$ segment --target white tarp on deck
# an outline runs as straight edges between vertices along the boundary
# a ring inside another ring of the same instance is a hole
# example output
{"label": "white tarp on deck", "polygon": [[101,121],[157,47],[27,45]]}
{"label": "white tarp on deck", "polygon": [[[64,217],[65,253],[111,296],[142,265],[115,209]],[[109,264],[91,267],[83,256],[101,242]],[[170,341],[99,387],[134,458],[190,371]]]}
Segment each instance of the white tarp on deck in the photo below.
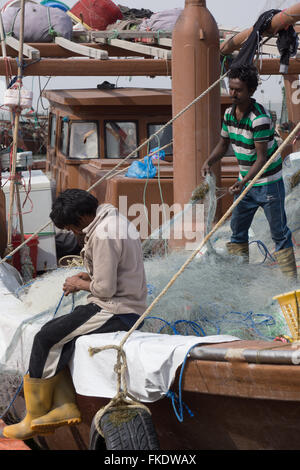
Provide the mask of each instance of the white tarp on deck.
{"label": "white tarp on deck", "polygon": [[[235,341],[239,338],[227,335],[218,335],[203,337],[157,334],[134,331],[125,343],[123,348],[126,354],[128,368],[126,378],[128,392],[138,400],[146,402],[154,402],[163,397],[168,391],[175,377],[177,368],[182,364],[191,347],[201,344],[210,344]],[[77,393],[81,395],[113,398],[117,392],[117,376],[114,369],[118,352],[114,349],[105,350],[91,356],[88,348],[97,348],[109,345],[119,345],[126,332],[110,333],[89,335],[78,338],[71,366],[74,385]]]}

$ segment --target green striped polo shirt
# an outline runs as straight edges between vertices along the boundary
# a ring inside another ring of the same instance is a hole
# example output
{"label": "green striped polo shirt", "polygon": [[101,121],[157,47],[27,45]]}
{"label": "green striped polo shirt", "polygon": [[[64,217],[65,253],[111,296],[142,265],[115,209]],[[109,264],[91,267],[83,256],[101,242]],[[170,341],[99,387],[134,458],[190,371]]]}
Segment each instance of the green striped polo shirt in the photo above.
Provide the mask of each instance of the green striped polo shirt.
{"label": "green striped polo shirt", "polygon": [[[271,157],[278,147],[274,134],[274,126],[270,115],[261,104],[252,99],[251,104],[241,120],[237,121],[235,112],[236,104],[226,109],[222,126],[221,135],[224,138],[229,138],[236,157],[238,161],[240,173],[239,177],[240,181],[248,172],[251,166],[255,163],[257,156],[255,142],[268,142],[267,160]],[[282,161],[280,153],[256,182],[253,186],[259,186],[269,184],[282,179]]]}

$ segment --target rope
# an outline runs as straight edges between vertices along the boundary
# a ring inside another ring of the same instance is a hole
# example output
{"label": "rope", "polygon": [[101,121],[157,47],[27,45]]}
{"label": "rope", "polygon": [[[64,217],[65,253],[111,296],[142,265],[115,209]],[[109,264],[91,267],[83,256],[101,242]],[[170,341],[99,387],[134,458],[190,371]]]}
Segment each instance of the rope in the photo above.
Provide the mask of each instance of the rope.
{"label": "rope", "polygon": [[48,23],[49,27],[48,29],[48,33],[52,38],[53,41],[57,35],[58,37],[59,35],[52,26],[51,21],[50,11],[50,7],[47,7],[47,11]]}
{"label": "rope", "polygon": [[[181,368],[179,378],[179,389],[178,396],[173,392],[168,390],[167,397],[171,398],[172,403],[175,414],[179,422],[183,422],[183,405],[184,405],[191,417],[195,416],[185,403],[183,403],[182,398],[182,382],[183,374],[187,359],[188,359],[190,352],[195,346],[192,346],[187,352],[182,365]],[[175,402],[179,404],[179,411],[177,411],[175,404]]]}
{"label": "rope", "polygon": [[[101,429],[100,424],[101,419],[106,412],[110,409],[115,408],[118,412],[129,408],[140,409],[144,410],[151,414],[149,408],[142,404],[138,402],[128,393],[127,386],[125,378],[125,374],[127,369],[127,362],[125,353],[123,349],[116,345],[110,345],[97,348],[89,348],[89,352],[91,356],[99,352],[110,349],[115,349],[117,352],[117,362],[115,367],[115,371],[117,374],[117,393],[115,397],[111,399],[109,403],[104,407],[99,410],[96,414],[94,420],[97,430],[100,435],[104,436]],[[130,400],[125,397],[129,396]]]}
{"label": "rope", "polygon": [[[81,256],[77,255],[66,255],[59,259],[59,267],[63,267],[67,268],[74,267],[78,267],[83,265],[83,259]],[[65,261],[66,263],[66,264],[64,263]]]}
{"label": "rope", "polygon": [[11,30],[6,34],[13,37],[14,37],[14,28],[16,20],[18,15],[21,10],[21,8],[19,8],[16,12],[15,16],[14,16],[11,26]]}

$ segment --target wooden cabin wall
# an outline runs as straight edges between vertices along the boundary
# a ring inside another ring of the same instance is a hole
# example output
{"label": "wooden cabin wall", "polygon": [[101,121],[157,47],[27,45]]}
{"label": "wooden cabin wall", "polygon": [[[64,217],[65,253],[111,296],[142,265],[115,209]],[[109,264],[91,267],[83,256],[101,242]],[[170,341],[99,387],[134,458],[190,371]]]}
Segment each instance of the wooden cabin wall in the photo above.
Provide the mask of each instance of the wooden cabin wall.
{"label": "wooden cabin wall", "polygon": [[[167,122],[171,117],[171,106],[135,107],[103,107],[95,109],[95,107],[85,107],[83,112],[81,107],[75,108],[58,107],[52,108],[49,117],[49,130],[51,117],[54,112],[57,117],[56,124],[56,137],[55,148],[50,146],[50,131],[48,136],[47,157],[46,171],[50,173],[52,178],[56,181],[56,194],[68,188],[80,187],[80,167],[84,164],[88,164],[92,162],[97,165],[103,163],[112,168],[119,162],[119,159],[111,159],[105,158],[105,145],[104,124],[106,120],[132,121],[136,121],[138,125],[138,146],[147,140],[147,125],[153,123]],[[61,131],[61,122],[64,117],[68,117],[70,121],[82,120],[97,121],[99,132],[99,159],[71,159],[60,151]],[[139,159],[147,154],[147,146],[145,145],[139,153]],[[130,165],[132,161],[127,161],[126,166]],[[82,189],[89,189],[86,186]]]}
{"label": "wooden cabin wall", "polygon": [[[104,121],[109,119],[116,120],[137,120],[139,132],[138,141],[139,145],[148,139],[147,130],[147,124],[151,123],[168,122],[171,118],[171,105],[146,107],[136,106],[104,106],[95,108],[95,106],[77,106],[69,107],[56,104],[51,109],[57,115],[56,128],[56,148],[50,146],[50,133],[49,131],[47,158],[47,170],[56,183],[56,194],[68,188],[78,187],[86,190],[121,161],[117,159],[109,159],[104,157],[105,153]],[[100,130],[99,143],[100,158],[96,159],[79,160],[69,159],[58,149],[61,136],[61,119],[68,116],[72,120],[98,120]],[[101,201],[107,200],[109,195],[115,203],[121,195],[125,195],[124,191],[129,191],[129,186],[117,176],[116,180],[112,179],[108,186],[105,180],[91,192]],[[236,160],[232,155],[223,159],[221,171],[221,186],[227,188],[235,182],[238,174],[238,168]],[[170,184],[172,176],[172,164],[164,164],[166,173],[162,179],[166,202],[170,207],[173,203],[173,191]],[[226,194],[219,202],[222,215],[232,203],[233,199],[230,194]],[[147,194],[147,205],[151,198],[150,192],[156,201],[159,193],[159,186],[155,189],[153,184]],[[221,114],[222,119],[226,109],[231,103],[230,97],[222,97]],[[139,151],[139,159],[147,154],[147,144]],[[135,194],[137,198],[136,202],[142,202],[143,197],[138,190]],[[128,160],[120,168],[129,166],[132,162]],[[134,196],[130,195],[129,200],[133,201]],[[140,186],[143,181],[135,182]]]}

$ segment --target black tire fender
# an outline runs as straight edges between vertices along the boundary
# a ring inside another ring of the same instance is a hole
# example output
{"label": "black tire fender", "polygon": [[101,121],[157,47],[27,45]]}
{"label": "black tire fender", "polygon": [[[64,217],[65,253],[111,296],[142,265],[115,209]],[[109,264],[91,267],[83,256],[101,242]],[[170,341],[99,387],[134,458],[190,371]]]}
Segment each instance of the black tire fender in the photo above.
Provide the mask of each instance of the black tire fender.
{"label": "black tire fender", "polygon": [[107,410],[100,419],[99,426],[104,437],[99,434],[96,424],[97,414],[93,419],[90,431],[90,437],[89,450],[156,450],[160,449],[157,434],[154,427],[150,413],[142,408],[134,407],[120,410],[117,409]]}

